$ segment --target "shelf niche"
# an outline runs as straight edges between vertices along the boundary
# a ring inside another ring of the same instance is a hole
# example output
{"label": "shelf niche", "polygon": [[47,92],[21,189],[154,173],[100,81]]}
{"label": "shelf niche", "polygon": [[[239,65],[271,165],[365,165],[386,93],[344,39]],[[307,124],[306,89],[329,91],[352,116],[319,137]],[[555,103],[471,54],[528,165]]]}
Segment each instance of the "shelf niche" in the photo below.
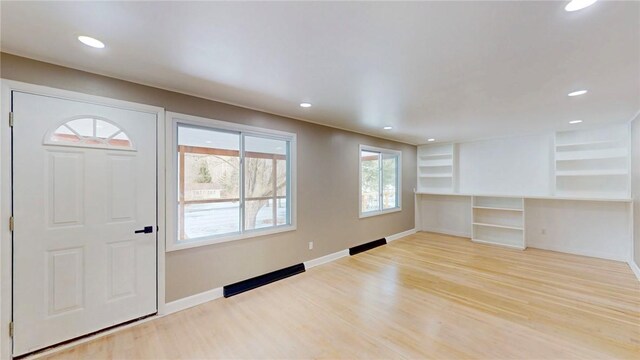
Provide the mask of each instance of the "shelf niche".
{"label": "shelf niche", "polygon": [[630,186],[629,125],[623,124],[596,129],[557,132],[555,136],[555,196],[601,198],[628,198]]}
{"label": "shelf niche", "polygon": [[446,144],[431,144],[418,146],[418,192],[429,192],[447,194],[455,193],[455,175],[456,171],[455,160],[455,145],[451,143]]}
{"label": "shelf niche", "polygon": [[513,197],[474,196],[472,204],[472,217],[473,221],[472,240],[476,242],[503,246],[521,249],[526,249],[524,233],[524,198]]}

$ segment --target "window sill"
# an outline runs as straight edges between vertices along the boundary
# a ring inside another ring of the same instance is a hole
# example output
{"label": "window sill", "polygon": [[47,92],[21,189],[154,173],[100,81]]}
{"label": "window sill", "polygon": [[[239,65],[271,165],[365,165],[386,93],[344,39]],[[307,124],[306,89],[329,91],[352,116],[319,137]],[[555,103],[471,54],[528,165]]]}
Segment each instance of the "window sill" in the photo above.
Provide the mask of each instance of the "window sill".
{"label": "window sill", "polygon": [[229,235],[223,235],[182,242],[168,242],[166,252],[181,250],[191,248],[216,244],[240,240],[282,233],[296,230],[296,225],[282,225],[269,229],[251,230],[241,234],[236,233]]}
{"label": "window sill", "polygon": [[393,208],[391,209],[390,209],[379,211],[368,212],[364,213],[360,213],[359,217],[360,219],[365,218],[371,217],[388,214],[402,211],[402,208]]}

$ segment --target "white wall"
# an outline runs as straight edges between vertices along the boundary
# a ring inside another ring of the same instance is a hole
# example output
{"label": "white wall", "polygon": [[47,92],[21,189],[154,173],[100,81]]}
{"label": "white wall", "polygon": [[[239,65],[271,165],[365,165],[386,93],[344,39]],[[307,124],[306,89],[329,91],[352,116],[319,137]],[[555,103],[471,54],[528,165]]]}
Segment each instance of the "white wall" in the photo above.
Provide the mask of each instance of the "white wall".
{"label": "white wall", "polygon": [[537,248],[622,261],[628,261],[631,245],[630,222],[629,211],[630,203],[624,202],[549,200],[525,199],[525,234],[527,246]]}
{"label": "white wall", "polygon": [[634,228],[633,232],[634,244],[634,251],[633,258],[637,267],[640,265],[640,114],[632,121],[632,138],[631,142],[632,146],[632,183],[631,188],[633,199]]}
{"label": "white wall", "polygon": [[420,230],[447,234],[466,237],[470,237],[472,232],[471,227],[471,196],[441,195],[418,195],[417,203],[419,222],[415,225]]}
{"label": "white wall", "polygon": [[463,143],[458,144],[458,176],[459,192],[470,194],[531,195],[547,196],[552,193],[553,187],[551,174],[553,174],[553,133],[540,135],[511,137]]}

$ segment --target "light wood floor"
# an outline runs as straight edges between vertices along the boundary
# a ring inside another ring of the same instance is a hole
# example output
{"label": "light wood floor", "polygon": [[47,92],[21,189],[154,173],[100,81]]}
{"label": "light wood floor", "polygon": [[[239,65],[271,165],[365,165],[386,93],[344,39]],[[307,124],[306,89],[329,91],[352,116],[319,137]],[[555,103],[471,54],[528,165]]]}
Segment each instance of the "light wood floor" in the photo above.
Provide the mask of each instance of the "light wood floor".
{"label": "light wood floor", "polygon": [[426,233],[419,233],[364,253],[311,269],[307,272],[231,298],[217,300],[101,338],[54,355],[49,359],[106,359],[271,358],[462,358],[495,359],[640,358],[640,285],[626,264],[622,263],[532,249],[521,251],[476,244],[466,239]]}

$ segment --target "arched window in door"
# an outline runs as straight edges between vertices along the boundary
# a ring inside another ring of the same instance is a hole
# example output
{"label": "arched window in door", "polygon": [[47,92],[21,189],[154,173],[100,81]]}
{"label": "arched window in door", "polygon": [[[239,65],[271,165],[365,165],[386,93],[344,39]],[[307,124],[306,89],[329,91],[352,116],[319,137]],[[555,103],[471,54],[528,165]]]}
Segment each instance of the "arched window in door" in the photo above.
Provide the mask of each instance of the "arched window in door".
{"label": "arched window in door", "polygon": [[47,145],[59,145],[83,147],[108,149],[131,150],[135,150],[133,143],[128,135],[120,126],[109,120],[102,118],[90,116],[83,116],[81,117],[76,117],[66,121],[47,133],[44,143]]}

